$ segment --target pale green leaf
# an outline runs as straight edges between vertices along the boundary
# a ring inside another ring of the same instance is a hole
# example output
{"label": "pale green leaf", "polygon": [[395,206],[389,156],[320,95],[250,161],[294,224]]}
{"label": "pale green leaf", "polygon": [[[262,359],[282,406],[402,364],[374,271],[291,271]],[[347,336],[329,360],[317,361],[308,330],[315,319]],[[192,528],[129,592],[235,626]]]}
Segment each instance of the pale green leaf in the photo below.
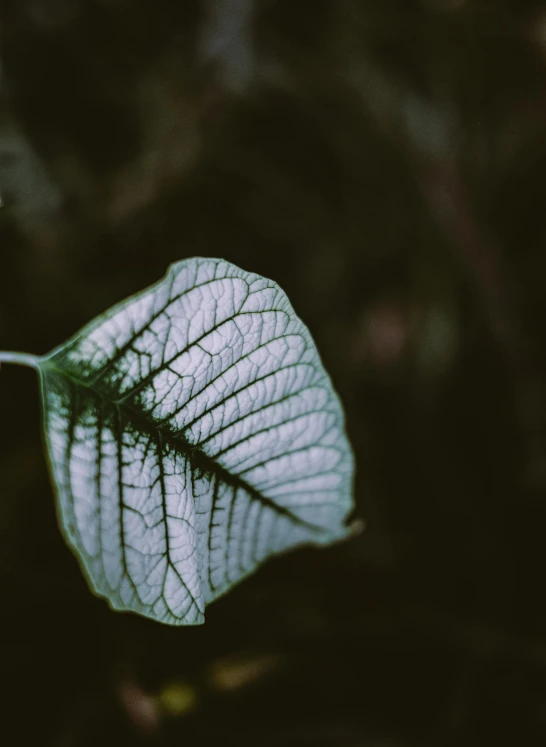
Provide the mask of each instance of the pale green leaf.
{"label": "pale green leaf", "polygon": [[352,507],[353,457],[345,434],[343,411],[306,327],[296,316],[285,294],[275,283],[220,260],[199,258],[176,263],[158,284],[101,315],[67,343],[43,358],[1,354],[0,359],[35,365],[42,381],[46,437],[53,479],[57,489],[61,525],[95,592],[117,609],[130,610],[169,624],[198,624],[203,622],[205,605],[222,594],[271,555],[302,544],[327,544],[347,535],[345,520]]}

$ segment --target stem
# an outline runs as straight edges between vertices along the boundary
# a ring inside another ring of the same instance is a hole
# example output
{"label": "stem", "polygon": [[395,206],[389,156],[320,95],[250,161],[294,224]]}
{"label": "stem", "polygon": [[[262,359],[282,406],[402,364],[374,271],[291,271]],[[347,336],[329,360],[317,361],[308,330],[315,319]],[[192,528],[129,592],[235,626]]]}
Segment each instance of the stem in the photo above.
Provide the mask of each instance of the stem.
{"label": "stem", "polygon": [[41,362],[41,357],[24,353],[14,352],[0,352],[0,364],[4,362],[30,367],[38,370]]}

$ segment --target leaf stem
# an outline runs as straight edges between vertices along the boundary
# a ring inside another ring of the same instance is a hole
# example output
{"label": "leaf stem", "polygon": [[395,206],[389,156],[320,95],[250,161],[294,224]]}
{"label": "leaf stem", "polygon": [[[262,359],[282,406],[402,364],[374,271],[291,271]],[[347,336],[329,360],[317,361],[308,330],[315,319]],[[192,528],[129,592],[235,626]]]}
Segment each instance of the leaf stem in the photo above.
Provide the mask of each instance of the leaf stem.
{"label": "leaf stem", "polygon": [[24,353],[16,352],[0,352],[0,363],[8,363],[30,367],[38,370],[41,362],[41,357]]}

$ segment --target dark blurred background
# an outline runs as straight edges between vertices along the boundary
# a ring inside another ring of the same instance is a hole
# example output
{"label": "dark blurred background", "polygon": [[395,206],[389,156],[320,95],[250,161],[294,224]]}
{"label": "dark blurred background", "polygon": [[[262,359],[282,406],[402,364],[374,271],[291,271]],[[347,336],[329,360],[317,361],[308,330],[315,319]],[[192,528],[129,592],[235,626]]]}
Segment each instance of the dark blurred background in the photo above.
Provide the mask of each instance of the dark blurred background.
{"label": "dark blurred background", "polygon": [[75,747],[116,744],[353,747],[546,745],[546,609],[544,588],[546,501],[546,5],[529,0],[0,0],[0,348],[45,353],[115,302],[159,279],[170,262],[195,255],[219,256],[278,281],[310,328],[344,402],[357,461],[356,502],[367,528],[358,538],[327,550],[302,550],[274,560],[209,609],[205,627],[172,629],[131,615],[114,613],[90,592],[60,534],[41,441],[39,395],[34,372],[5,365],[0,373],[0,683],[0,739],[6,744]]}

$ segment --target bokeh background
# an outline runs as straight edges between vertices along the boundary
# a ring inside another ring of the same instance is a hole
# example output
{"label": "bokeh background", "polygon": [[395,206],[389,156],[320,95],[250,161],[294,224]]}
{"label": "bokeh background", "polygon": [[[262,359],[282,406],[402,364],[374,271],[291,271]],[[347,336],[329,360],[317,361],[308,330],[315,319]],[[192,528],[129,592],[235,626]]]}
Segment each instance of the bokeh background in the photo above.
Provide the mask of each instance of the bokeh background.
{"label": "bokeh background", "polygon": [[301,550],[272,561],[209,609],[205,627],[173,629],[109,610],[105,602],[92,596],[58,530],[41,440],[39,396],[34,372],[5,365],[0,372],[0,737],[5,744],[58,746],[219,744],[300,747],[464,747],[546,744],[546,610],[544,589],[546,508],[546,6],[531,0],[0,0],[0,348],[46,353],[107,307],[162,277],[169,262],[197,255],[219,256],[278,281],[309,326],[343,400],[358,465],[355,514],[367,523],[362,535],[325,551]]}

